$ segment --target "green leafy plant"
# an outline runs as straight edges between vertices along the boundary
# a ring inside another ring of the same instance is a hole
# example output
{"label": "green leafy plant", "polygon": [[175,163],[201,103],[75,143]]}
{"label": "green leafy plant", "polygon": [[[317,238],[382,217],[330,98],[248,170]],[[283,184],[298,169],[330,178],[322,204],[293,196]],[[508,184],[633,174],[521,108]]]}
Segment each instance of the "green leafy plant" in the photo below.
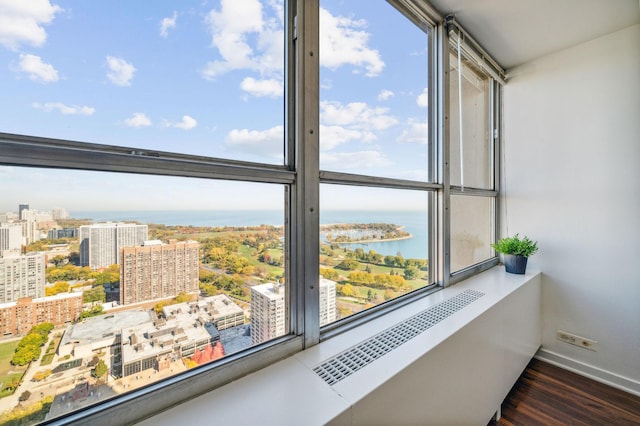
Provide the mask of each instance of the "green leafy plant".
{"label": "green leafy plant", "polygon": [[527,237],[520,239],[518,234],[516,234],[512,237],[506,237],[491,245],[494,250],[499,253],[523,256],[528,257],[536,253],[538,249],[537,242],[531,240]]}

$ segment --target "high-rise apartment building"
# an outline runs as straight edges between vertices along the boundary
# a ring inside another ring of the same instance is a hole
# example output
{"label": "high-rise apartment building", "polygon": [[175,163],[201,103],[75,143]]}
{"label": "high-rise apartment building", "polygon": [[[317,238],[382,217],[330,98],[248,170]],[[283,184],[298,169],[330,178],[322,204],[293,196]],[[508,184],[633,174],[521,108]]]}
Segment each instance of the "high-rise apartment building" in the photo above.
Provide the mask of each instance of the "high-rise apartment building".
{"label": "high-rise apartment building", "polygon": [[21,298],[26,297],[39,298],[44,296],[45,276],[45,255],[42,253],[32,253],[24,255],[11,256],[0,258],[0,303],[14,302]]}
{"label": "high-rise apartment building", "polygon": [[19,222],[21,226],[22,240],[22,244],[26,246],[40,239],[41,235],[37,228],[37,222],[33,220],[22,220]]}
{"label": "high-rise apartment building", "polygon": [[51,214],[52,218],[55,220],[61,219],[65,219],[69,218],[69,214],[66,210],[66,209],[60,207],[56,207],[52,209]]}
{"label": "high-rise apartment building", "polygon": [[167,245],[155,239],[154,241],[145,241],[142,245],[130,247],[121,247],[120,252],[120,303],[124,305],[177,296],[180,292],[191,293],[199,291],[199,243],[195,241],[170,241]]}
{"label": "high-rise apartment building", "polygon": [[27,204],[19,204],[18,213],[18,219],[21,220],[23,219],[22,215],[23,211],[27,210],[28,212],[29,208],[29,205]]}
{"label": "high-rise apartment building", "polygon": [[285,292],[284,285],[272,283],[268,283],[251,287],[251,342],[253,345],[258,344],[285,334],[286,330],[286,325]]}
{"label": "high-rise apartment building", "polygon": [[[285,296],[284,285],[268,283],[251,287],[251,336],[252,344],[258,344],[285,334],[286,328]],[[319,314],[321,326],[336,321],[336,282],[320,277]]]}
{"label": "high-rise apartment building", "polygon": [[325,278],[321,276],[320,278],[319,293],[319,316],[320,326],[337,321],[336,320],[336,283],[333,281]]}
{"label": "high-rise apartment building", "polygon": [[0,225],[0,258],[11,255],[19,255],[22,242],[22,226],[19,224],[10,224],[9,223]]}
{"label": "high-rise apartment building", "polygon": [[98,269],[108,267],[119,262],[119,250],[124,247],[140,245],[148,239],[148,226],[144,225],[125,223],[109,223],[85,225],[79,227],[80,251],[80,262],[81,266],[88,266],[92,269]]}

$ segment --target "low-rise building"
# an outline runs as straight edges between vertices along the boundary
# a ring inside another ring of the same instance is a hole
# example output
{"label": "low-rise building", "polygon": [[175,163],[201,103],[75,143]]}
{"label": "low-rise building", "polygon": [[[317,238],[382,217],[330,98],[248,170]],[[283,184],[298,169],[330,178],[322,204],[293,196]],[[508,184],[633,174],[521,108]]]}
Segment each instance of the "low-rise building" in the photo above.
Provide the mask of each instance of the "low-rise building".
{"label": "low-rise building", "polygon": [[82,293],[65,293],[52,296],[37,298],[27,297],[18,299],[18,301],[0,304],[0,332],[4,335],[19,335],[28,333],[30,329],[34,326],[44,322],[48,322],[58,325],[68,324],[73,322],[78,319],[83,307],[82,298]]}
{"label": "low-rise building", "polygon": [[169,367],[171,363],[185,357],[189,357],[195,354],[196,350],[205,350],[208,345],[215,345],[220,339],[218,331],[212,323],[201,317],[188,313],[180,313],[167,319],[158,319],[152,322],[141,324],[135,327],[123,328],[121,344],[122,364],[122,376],[125,377],[149,369],[161,371]]}
{"label": "low-rise building", "polygon": [[82,358],[91,356],[95,353],[110,351],[115,348],[119,353],[120,345],[120,337],[123,328],[134,327],[140,324],[153,321],[153,317],[150,311],[142,310],[133,310],[109,314],[88,318],[79,323],[69,326],[66,330],[56,352],[60,356],[68,355],[77,358]]}
{"label": "low-rise building", "polygon": [[81,323],[68,327],[58,348],[58,356],[68,355],[74,358],[89,358],[98,353],[105,354],[104,360],[109,362],[110,373],[115,376],[128,376],[149,369],[161,371],[170,367],[172,363],[206,350],[208,346],[220,345],[220,335],[216,326],[216,322],[225,328],[244,324],[244,312],[225,295],[218,295],[196,302],[171,305],[163,308],[164,318],[159,318],[151,311],[136,310],[119,312],[86,319]]}
{"label": "low-rise building", "polygon": [[179,315],[193,315],[205,319],[205,321],[213,323],[219,331],[244,324],[245,318],[244,310],[236,304],[225,294],[211,296],[195,302],[188,302],[164,306],[163,313],[166,318],[170,318]]}

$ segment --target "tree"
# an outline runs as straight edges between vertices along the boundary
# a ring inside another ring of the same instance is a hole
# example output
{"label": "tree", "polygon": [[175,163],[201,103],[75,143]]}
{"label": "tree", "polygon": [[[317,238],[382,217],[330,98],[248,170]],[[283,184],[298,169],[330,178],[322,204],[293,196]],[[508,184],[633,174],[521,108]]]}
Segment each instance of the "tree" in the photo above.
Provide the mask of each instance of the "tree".
{"label": "tree", "polygon": [[49,261],[52,263],[57,267],[60,267],[67,263],[69,259],[68,258],[68,257],[61,255],[56,255]]}
{"label": "tree", "polygon": [[395,297],[395,293],[392,290],[388,289],[384,291],[384,296],[383,296],[385,300],[389,300],[394,298]]}
{"label": "tree", "polygon": [[333,269],[327,268],[320,268],[320,273],[324,278],[335,281],[339,280],[339,273]]}
{"label": "tree", "polygon": [[45,288],[45,296],[51,296],[62,293],[68,292],[70,288],[70,284],[66,281],[58,281],[60,282],[56,282],[53,286]]}
{"label": "tree", "polygon": [[70,263],[74,265],[79,265],[80,259],[79,253],[77,252],[71,252],[68,258]]}
{"label": "tree", "polygon": [[37,332],[30,331],[27,335],[22,338],[18,345],[18,349],[19,348],[30,346],[41,347],[46,341],[46,333],[44,336],[40,333],[36,331]]}
{"label": "tree", "polygon": [[49,376],[51,375],[52,371],[49,369],[45,370],[41,370],[37,372],[33,375],[33,380],[36,381],[41,381],[45,379]]}
{"label": "tree", "polygon": [[104,310],[102,305],[96,305],[91,308],[91,309],[83,311],[81,313],[79,317],[79,321],[83,320],[83,319],[91,317],[100,315],[104,313]]}
{"label": "tree", "polygon": [[98,286],[93,288],[89,290],[83,291],[83,302],[86,303],[100,302],[104,303],[106,300],[106,295],[103,285]]}
{"label": "tree", "polygon": [[194,295],[183,293],[185,292],[180,292],[175,298],[174,300],[176,304],[179,303],[190,302],[194,299]]}
{"label": "tree", "polygon": [[183,361],[187,369],[190,369],[198,366],[198,363],[189,358],[184,358]]}
{"label": "tree", "polygon": [[359,267],[359,262],[353,259],[346,259],[336,266],[335,267],[336,269],[349,270],[355,270]]}
{"label": "tree", "polygon": [[404,278],[407,280],[413,280],[418,278],[420,273],[420,270],[415,266],[412,265],[407,267],[404,270]]}
{"label": "tree", "polygon": [[353,297],[355,294],[355,292],[353,288],[350,284],[346,284],[342,286],[341,285],[340,292],[341,294],[346,297]]}
{"label": "tree", "polygon": [[375,253],[375,251],[374,250],[370,250],[369,255],[369,262],[373,264],[381,264],[383,261],[383,257],[381,254]]}
{"label": "tree", "polygon": [[100,378],[106,374],[108,370],[106,363],[102,360],[100,360],[92,371],[92,375],[96,378]]}
{"label": "tree", "polygon": [[37,360],[39,357],[41,352],[40,347],[30,345],[17,349],[12,358],[11,362],[13,365],[22,366],[26,365],[33,361]]}

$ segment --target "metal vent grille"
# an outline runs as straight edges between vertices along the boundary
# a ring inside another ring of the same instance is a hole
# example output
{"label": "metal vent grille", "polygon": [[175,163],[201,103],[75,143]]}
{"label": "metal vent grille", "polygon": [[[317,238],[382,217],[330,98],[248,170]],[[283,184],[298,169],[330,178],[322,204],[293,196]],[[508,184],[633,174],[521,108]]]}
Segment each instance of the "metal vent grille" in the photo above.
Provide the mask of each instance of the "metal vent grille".
{"label": "metal vent grille", "polygon": [[328,384],[332,385],[342,380],[379,358],[455,313],[484,295],[484,293],[473,290],[466,291],[425,310],[396,325],[391,327],[327,360],[312,370]]}

